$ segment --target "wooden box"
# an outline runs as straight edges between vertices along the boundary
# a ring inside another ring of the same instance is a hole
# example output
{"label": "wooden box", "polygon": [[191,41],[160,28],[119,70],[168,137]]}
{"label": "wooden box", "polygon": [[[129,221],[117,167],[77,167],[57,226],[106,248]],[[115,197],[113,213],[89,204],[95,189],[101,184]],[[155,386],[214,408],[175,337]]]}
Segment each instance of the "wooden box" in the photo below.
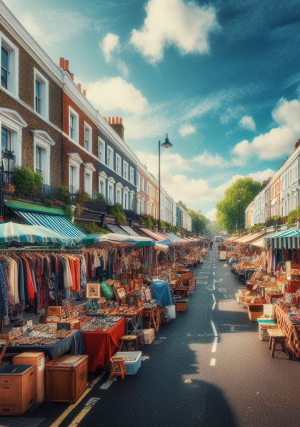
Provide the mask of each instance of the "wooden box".
{"label": "wooden box", "polygon": [[263,315],[263,304],[248,303],[248,315],[250,320],[253,321],[257,321],[258,318]]}
{"label": "wooden box", "polygon": [[63,321],[57,323],[57,330],[64,330],[71,331],[80,329],[80,321],[78,320],[68,321],[70,322],[66,321],[63,320]]}
{"label": "wooden box", "polygon": [[144,343],[147,344],[152,344],[155,338],[155,331],[152,327],[151,329],[145,329],[143,330],[144,334]]}
{"label": "wooden box", "polygon": [[196,288],[196,282],[195,278],[191,278],[193,279],[189,279],[189,290],[195,290]]}
{"label": "wooden box", "polygon": [[34,367],[27,365],[14,366],[12,365],[6,365],[0,369],[0,416],[22,415],[24,413],[34,404],[35,392],[35,382]]}
{"label": "wooden box", "polygon": [[46,401],[55,401],[60,402],[73,403],[80,397],[87,387],[88,363],[88,355],[82,355],[76,356],[68,355],[63,355],[51,360],[46,366]]}
{"label": "wooden box", "polygon": [[181,300],[177,300],[176,305],[176,311],[178,312],[183,311],[187,311],[188,305],[188,299],[183,299]]}
{"label": "wooden box", "polygon": [[48,309],[48,315],[51,316],[56,316],[60,317],[61,320],[63,316],[63,307],[61,306],[49,306]]}
{"label": "wooden box", "polygon": [[35,403],[42,403],[45,399],[45,353],[41,352],[25,352],[17,355],[13,358],[13,365],[31,365],[34,367],[35,379]]}

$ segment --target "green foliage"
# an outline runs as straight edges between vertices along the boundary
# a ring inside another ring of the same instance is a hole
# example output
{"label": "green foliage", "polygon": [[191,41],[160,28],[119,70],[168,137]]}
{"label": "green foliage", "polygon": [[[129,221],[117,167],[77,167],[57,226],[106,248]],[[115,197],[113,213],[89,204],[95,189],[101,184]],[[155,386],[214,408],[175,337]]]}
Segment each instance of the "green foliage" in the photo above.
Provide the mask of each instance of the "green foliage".
{"label": "green foliage", "polygon": [[153,222],[151,217],[149,216],[147,216],[146,220],[146,224],[147,228],[151,229],[153,225]]}
{"label": "green foliage", "polygon": [[[225,198],[216,204],[217,211],[216,215],[218,223],[219,223],[223,230],[227,230],[229,232],[233,232],[236,228],[236,224],[240,223],[240,229],[245,229],[245,209],[261,190],[262,188],[261,184],[255,181],[251,178],[242,178],[235,181],[225,192]],[[240,203],[236,200],[240,197]]]}
{"label": "green foliage", "polygon": [[65,213],[68,219],[69,219],[72,223],[74,218],[73,214],[73,211],[70,205],[66,205],[64,209],[65,211]]}
{"label": "green foliage", "polygon": [[179,201],[178,204],[179,205],[187,212],[188,212],[188,209],[186,205],[181,201]]}
{"label": "green foliage", "polygon": [[116,219],[117,223],[121,224],[125,224],[126,222],[126,216],[123,209],[122,205],[119,203],[115,203],[110,209],[110,214],[114,215]]}
{"label": "green foliage", "polygon": [[298,205],[297,209],[290,212],[288,216],[287,222],[287,226],[290,227],[295,223],[298,221],[300,221],[300,205]]}
{"label": "green foliage", "polygon": [[61,201],[66,204],[70,204],[71,203],[70,194],[67,186],[57,186],[57,200]]}
{"label": "green foliage", "polygon": [[81,204],[85,202],[87,202],[91,200],[90,196],[85,192],[78,191],[76,194],[76,197],[77,203]]}
{"label": "green foliage", "polygon": [[94,197],[93,200],[103,203],[106,203],[106,198],[102,195],[104,194],[98,193],[94,193]]}
{"label": "green foliage", "polygon": [[208,223],[208,219],[200,212],[196,212],[195,210],[189,209],[188,209],[187,213],[191,216],[192,220],[192,233],[197,234],[195,235],[201,234],[205,234],[206,230],[206,227]]}
{"label": "green foliage", "polygon": [[95,222],[90,222],[86,224],[81,224],[76,222],[76,226],[79,228],[80,228],[87,234],[107,234],[111,232],[98,226]]}
{"label": "green foliage", "polygon": [[52,199],[46,199],[48,198],[44,199],[44,204],[49,207],[51,207],[55,204],[54,203]]}
{"label": "green foliage", "polygon": [[137,209],[137,193],[135,192],[133,196],[132,205],[132,209],[135,213]]}
{"label": "green foliage", "polygon": [[255,224],[255,225],[251,227],[249,231],[253,233],[254,232],[261,230],[264,226],[264,224]]}
{"label": "green foliage", "polygon": [[42,188],[43,178],[38,174],[34,172],[30,169],[26,167],[15,167],[13,174],[13,179],[16,190],[17,193],[24,196],[35,196],[36,192]]}

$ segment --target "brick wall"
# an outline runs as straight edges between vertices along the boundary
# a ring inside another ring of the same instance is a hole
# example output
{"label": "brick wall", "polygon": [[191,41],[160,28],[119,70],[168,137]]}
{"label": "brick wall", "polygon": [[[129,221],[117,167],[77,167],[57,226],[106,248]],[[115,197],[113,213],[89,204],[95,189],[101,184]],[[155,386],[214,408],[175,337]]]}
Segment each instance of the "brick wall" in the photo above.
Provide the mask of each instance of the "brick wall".
{"label": "brick wall", "polygon": [[[50,174],[50,185],[61,185],[62,181],[62,136],[60,131],[58,131],[32,111],[21,104],[15,99],[3,91],[0,91],[0,106],[9,108],[18,112],[28,125],[22,132],[22,165],[33,169],[34,155],[33,151],[34,147],[33,142],[33,137],[31,130],[36,129],[46,131],[55,142],[55,145],[51,147]],[[12,36],[9,32],[0,25],[0,30],[19,50],[19,95],[20,99],[33,109],[34,105],[34,68],[38,69],[49,81],[49,121],[56,125],[60,129],[62,129],[62,88],[54,81],[49,76],[36,62],[31,56]]]}

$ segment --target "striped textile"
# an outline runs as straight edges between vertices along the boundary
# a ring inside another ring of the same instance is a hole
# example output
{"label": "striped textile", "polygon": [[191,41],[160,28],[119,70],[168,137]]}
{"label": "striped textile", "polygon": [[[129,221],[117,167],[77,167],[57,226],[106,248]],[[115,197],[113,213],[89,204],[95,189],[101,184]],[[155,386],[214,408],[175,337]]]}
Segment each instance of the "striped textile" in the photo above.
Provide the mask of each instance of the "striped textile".
{"label": "striped textile", "polygon": [[49,229],[54,231],[63,236],[65,236],[74,241],[79,243],[82,238],[86,236],[84,233],[70,222],[65,216],[51,215],[41,214],[23,211],[15,211],[27,224],[34,225],[41,225]]}

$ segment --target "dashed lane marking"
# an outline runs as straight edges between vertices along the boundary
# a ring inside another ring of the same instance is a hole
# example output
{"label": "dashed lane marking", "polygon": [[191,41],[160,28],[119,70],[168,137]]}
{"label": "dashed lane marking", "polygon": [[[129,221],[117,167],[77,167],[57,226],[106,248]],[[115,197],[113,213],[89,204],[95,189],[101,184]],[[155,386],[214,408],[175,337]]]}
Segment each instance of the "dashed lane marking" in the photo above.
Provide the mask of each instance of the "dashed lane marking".
{"label": "dashed lane marking", "polygon": [[91,398],[85,405],[85,406],[79,413],[74,420],[70,423],[68,427],[77,427],[82,420],[96,403],[101,399],[99,398]]}
{"label": "dashed lane marking", "polygon": [[216,300],[214,294],[211,294],[211,295],[213,299],[213,303],[212,310],[214,310],[216,305]]}
{"label": "dashed lane marking", "polygon": [[212,350],[211,352],[214,353],[216,353],[218,340],[218,337],[215,337],[214,340]]}
{"label": "dashed lane marking", "polygon": [[212,358],[210,364],[210,366],[215,366],[216,363],[216,359],[214,358]]}
{"label": "dashed lane marking", "polygon": [[218,337],[218,334],[214,323],[211,319],[211,324],[214,334],[215,337]]}
{"label": "dashed lane marking", "polygon": [[108,379],[100,388],[100,390],[107,390],[112,384],[116,379],[115,378],[113,379]]}

